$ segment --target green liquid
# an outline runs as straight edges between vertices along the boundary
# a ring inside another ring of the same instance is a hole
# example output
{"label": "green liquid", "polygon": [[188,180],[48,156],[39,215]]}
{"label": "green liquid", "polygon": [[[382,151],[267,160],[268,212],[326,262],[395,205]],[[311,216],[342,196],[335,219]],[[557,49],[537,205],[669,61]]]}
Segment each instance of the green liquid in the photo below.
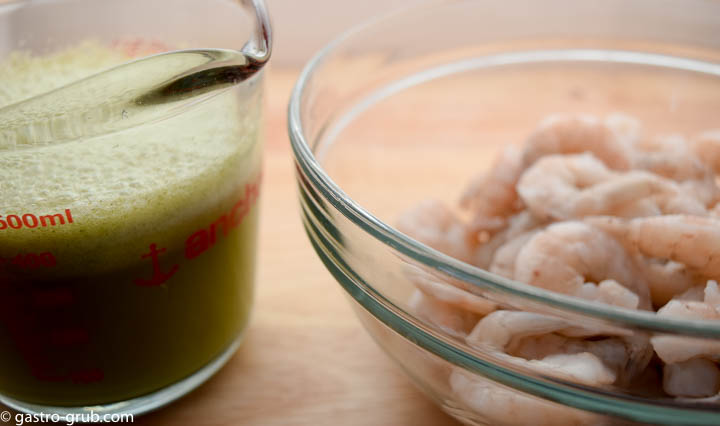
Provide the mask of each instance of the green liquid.
{"label": "green liquid", "polygon": [[[261,97],[256,81],[217,94],[161,120],[116,132],[69,140],[60,144],[0,150],[0,176],[7,184],[0,187],[0,229],[0,266],[0,394],[25,402],[57,406],[82,406],[112,403],[151,393],[193,374],[220,355],[240,337],[248,321],[253,295],[261,148],[259,132]],[[27,220],[22,225],[10,216]]]}

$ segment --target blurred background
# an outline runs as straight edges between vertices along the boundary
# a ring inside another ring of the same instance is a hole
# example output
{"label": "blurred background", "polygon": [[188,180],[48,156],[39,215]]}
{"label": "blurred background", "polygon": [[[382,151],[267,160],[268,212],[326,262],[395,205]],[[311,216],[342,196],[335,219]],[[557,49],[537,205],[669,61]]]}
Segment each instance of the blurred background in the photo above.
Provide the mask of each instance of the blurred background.
{"label": "blurred background", "polygon": [[272,63],[274,67],[300,67],[316,52],[331,40],[349,28],[366,21],[377,15],[386,14],[410,5],[420,3],[427,0],[365,0],[361,1],[339,0],[265,0],[272,16],[276,40]]}

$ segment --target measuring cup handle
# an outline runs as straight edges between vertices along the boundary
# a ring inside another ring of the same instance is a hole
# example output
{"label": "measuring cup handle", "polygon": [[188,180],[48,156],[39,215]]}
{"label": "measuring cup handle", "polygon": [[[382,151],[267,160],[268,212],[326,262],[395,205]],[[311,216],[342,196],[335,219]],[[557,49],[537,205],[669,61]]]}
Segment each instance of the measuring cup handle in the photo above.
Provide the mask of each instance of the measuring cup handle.
{"label": "measuring cup handle", "polygon": [[262,66],[270,58],[272,47],[272,32],[269,15],[264,0],[240,0],[244,7],[254,12],[255,16],[255,28],[248,42],[243,46],[242,51],[247,57],[251,58]]}

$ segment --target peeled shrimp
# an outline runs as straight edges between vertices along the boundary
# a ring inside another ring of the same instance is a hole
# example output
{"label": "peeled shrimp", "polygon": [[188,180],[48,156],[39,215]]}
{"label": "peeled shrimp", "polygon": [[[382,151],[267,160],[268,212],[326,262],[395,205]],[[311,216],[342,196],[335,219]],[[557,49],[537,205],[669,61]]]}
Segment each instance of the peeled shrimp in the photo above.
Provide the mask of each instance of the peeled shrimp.
{"label": "peeled shrimp", "polygon": [[[709,280],[702,293],[702,300],[698,301],[688,297],[700,293],[699,291],[689,291],[672,300],[658,310],[657,315],[661,317],[708,320],[720,320],[720,292],[716,281]],[[658,335],[651,338],[652,345],[660,358],[667,363],[674,363],[683,362],[693,358],[700,357],[711,359],[720,360],[720,341],[667,335]]]}
{"label": "peeled shrimp", "polygon": [[422,203],[402,215],[398,221],[397,226],[398,230],[435,249],[450,256],[466,262],[470,261],[470,247],[467,242],[466,235],[467,230],[465,225],[448,207],[437,201],[428,200]]}
{"label": "peeled shrimp", "polygon": [[710,210],[710,214],[711,216],[716,218],[720,218],[720,202],[719,202]]}
{"label": "peeled shrimp", "polygon": [[683,264],[673,261],[664,261],[659,259],[647,258],[643,256],[637,256],[636,263],[640,272],[644,277],[649,287],[652,302],[654,307],[660,307],[664,305],[675,296],[686,291],[695,285],[700,281],[696,275]]}
{"label": "peeled shrimp", "polygon": [[471,262],[474,265],[484,269],[489,269],[497,250],[507,243],[523,234],[538,228],[545,223],[527,211],[523,211],[508,218],[506,227],[502,230],[494,235],[486,242],[482,244],[473,251]]}
{"label": "peeled shrimp", "polygon": [[560,115],[551,116],[542,121],[539,127],[526,141],[526,148],[523,154],[523,163],[527,168],[543,156],[554,154],[569,154],[589,152],[599,159],[608,167],[615,170],[628,170],[632,167],[633,155],[631,146],[639,132],[639,125],[632,123],[633,119],[626,116],[612,115],[602,121],[593,116],[581,115]]}
{"label": "peeled shrimp", "polygon": [[615,237],[627,247],[649,257],[672,260],[684,264],[696,273],[709,278],[715,278],[720,277],[720,219],[709,217],[703,217],[684,215],[666,215],[626,220],[612,217],[588,218],[586,222],[606,231]]}
{"label": "peeled shrimp", "polygon": [[683,397],[698,398],[708,397],[716,395],[720,392],[720,369],[717,364],[709,360],[700,358],[695,358],[687,361],[671,364],[665,364],[663,371],[663,390],[670,395]]}
{"label": "peeled shrimp", "polygon": [[505,148],[488,172],[472,182],[461,198],[460,203],[461,207],[468,209],[473,213],[473,219],[470,225],[472,234],[484,232],[494,233],[505,226],[506,218],[519,209],[520,205],[515,186],[522,172],[521,150],[513,145]]}
{"label": "peeled shrimp", "polygon": [[692,197],[685,196],[674,182],[646,172],[634,171],[620,174],[609,169],[590,153],[570,155],[553,155],[542,158],[523,174],[517,186],[518,193],[527,206],[535,215],[549,219],[564,220],[591,215],[616,214],[624,212],[640,216],[652,215],[660,212],[702,214],[706,212],[705,206]]}
{"label": "peeled shrimp", "polygon": [[472,312],[460,309],[450,304],[445,303],[426,294],[419,290],[416,290],[409,299],[408,304],[410,310],[419,318],[429,323],[434,325],[449,335],[459,338],[464,338],[478,321],[480,317],[476,314]]}
{"label": "peeled shrimp", "polygon": [[479,322],[467,340],[471,346],[488,345],[505,352],[510,349],[512,342],[516,339],[574,328],[563,319],[535,313],[521,311],[499,310],[487,316]]}
{"label": "peeled shrimp", "polygon": [[[649,309],[650,305],[649,291],[647,285],[621,245],[608,235],[588,225],[578,222],[563,222],[550,225],[529,240],[520,251],[515,262],[514,279],[549,290],[571,295],[629,307],[635,304],[642,309]],[[618,287],[628,288],[629,292],[618,300]],[[593,284],[607,281],[604,285],[597,286]]]}
{"label": "peeled shrimp", "polygon": [[600,415],[572,408],[550,401],[546,400],[500,385],[480,376],[475,375],[455,367],[450,376],[450,386],[459,401],[482,418],[477,424],[490,424],[499,426],[508,425],[565,426],[574,426],[597,425],[603,424]]}
{"label": "peeled shrimp", "polygon": [[421,292],[427,296],[431,297],[440,302],[448,305],[457,309],[481,315],[485,315],[497,309],[497,305],[491,301],[462,289],[465,284],[456,280],[452,280],[448,277],[441,278],[430,273],[414,265],[407,265],[406,270],[406,275]]}
{"label": "peeled shrimp", "polygon": [[681,135],[674,134],[654,138],[639,146],[635,154],[634,167],[654,173],[677,181],[703,179],[712,172],[700,159],[694,151],[690,143]]}
{"label": "peeled shrimp", "polygon": [[[594,336],[592,340],[565,337],[565,334],[573,334],[575,330],[568,330],[521,339],[510,354],[530,360],[542,360],[546,362],[552,359],[556,360],[560,353],[570,357],[585,353],[591,354],[601,360],[603,367],[612,372],[614,378],[613,383],[617,384],[621,382],[625,384],[640,374],[648,364],[652,356],[653,351],[648,339],[644,337],[635,335],[627,338],[611,337],[600,338],[601,335]],[[584,374],[594,374],[589,371]]]}
{"label": "peeled shrimp", "polygon": [[541,157],[552,154],[562,154],[590,152],[603,161],[608,167],[618,170],[628,170],[632,164],[632,151],[629,145],[639,136],[639,125],[635,119],[619,114],[614,114],[601,121],[594,117],[581,115],[556,115],[542,121],[539,127],[528,139],[522,152],[518,148],[513,146],[506,148],[488,172],[472,183],[461,198],[461,206],[469,209],[475,213],[471,226],[475,236],[482,232],[495,232],[503,228],[505,218],[516,211],[522,206],[516,190],[516,185],[524,170]]}
{"label": "peeled shrimp", "polygon": [[712,169],[715,173],[720,174],[720,130],[713,130],[701,134],[696,140],[693,147],[699,158]]}
{"label": "peeled shrimp", "polygon": [[[589,385],[606,384],[612,384],[616,379],[616,374],[603,364],[601,360],[595,355],[585,352],[576,355],[576,362],[569,364],[554,362],[552,358],[548,360],[542,359],[529,360],[508,354],[512,351],[512,346],[525,337],[544,334],[559,330],[573,328],[561,319],[526,312],[508,311],[497,311],[481,319],[466,339],[467,344],[480,349],[495,348],[506,360],[522,366],[546,373],[551,373],[562,378]],[[546,358],[557,353],[551,354],[546,354]],[[564,368],[570,364],[573,368]]]}
{"label": "peeled shrimp", "polygon": [[689,142],[683,137],[678,134],[653,139],[638,147],[635,157],[634,167],[677,181],[682,189],[696,198],[706,206],[710,206],[720,200],[720,189],[715,180],[715,176],[712,168],[702,161]]}
{"label": "peeled shrimp", "polygon": [[583,330],[563,319],[528,312],[503,310],[493,312],[481,320],[466,339],[468,345],[481,349],[492,348],[507,356],[507,360],[524,367],[546,372],[550,372],[559,377],[585,384],[613,384],[621,377],[634,376],[646,366],[652,353],[646,339],[641,341],[636,338],[628,339],[613,337],[590,340],[568,337],[566,335],[593,335],[593,330]]}
{"label": "peeled shrimp", "polygon": [[490,272],[503,276],[510,279],[514,279],[515,262],[518,254],[524,246],[539,230],[534,230],[522,234],[510,240],[500,247],[495,253],[489,268]]}

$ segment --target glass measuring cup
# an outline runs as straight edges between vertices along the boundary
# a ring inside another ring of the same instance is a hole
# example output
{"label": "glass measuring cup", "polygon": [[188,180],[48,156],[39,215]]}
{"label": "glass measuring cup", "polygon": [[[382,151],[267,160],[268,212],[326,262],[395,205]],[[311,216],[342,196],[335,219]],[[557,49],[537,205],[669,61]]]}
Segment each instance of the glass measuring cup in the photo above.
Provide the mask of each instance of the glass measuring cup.
{"label": "glass measuring cup", "polygon": [[[239,345],[251,308],[261,167],[261,69],[270,56],[271,37],[267,13],[262,1],[123,0],[65,0],[61,1],[20,1],[0,5],[0,170],[3,174],[0,190],[0,401],[20,411],[67,414],[88,410],[138,414],[159,407],[191,391],[221,367]],[[240,51],[215,48],[236,46],[240,40],[249,40]]]}

